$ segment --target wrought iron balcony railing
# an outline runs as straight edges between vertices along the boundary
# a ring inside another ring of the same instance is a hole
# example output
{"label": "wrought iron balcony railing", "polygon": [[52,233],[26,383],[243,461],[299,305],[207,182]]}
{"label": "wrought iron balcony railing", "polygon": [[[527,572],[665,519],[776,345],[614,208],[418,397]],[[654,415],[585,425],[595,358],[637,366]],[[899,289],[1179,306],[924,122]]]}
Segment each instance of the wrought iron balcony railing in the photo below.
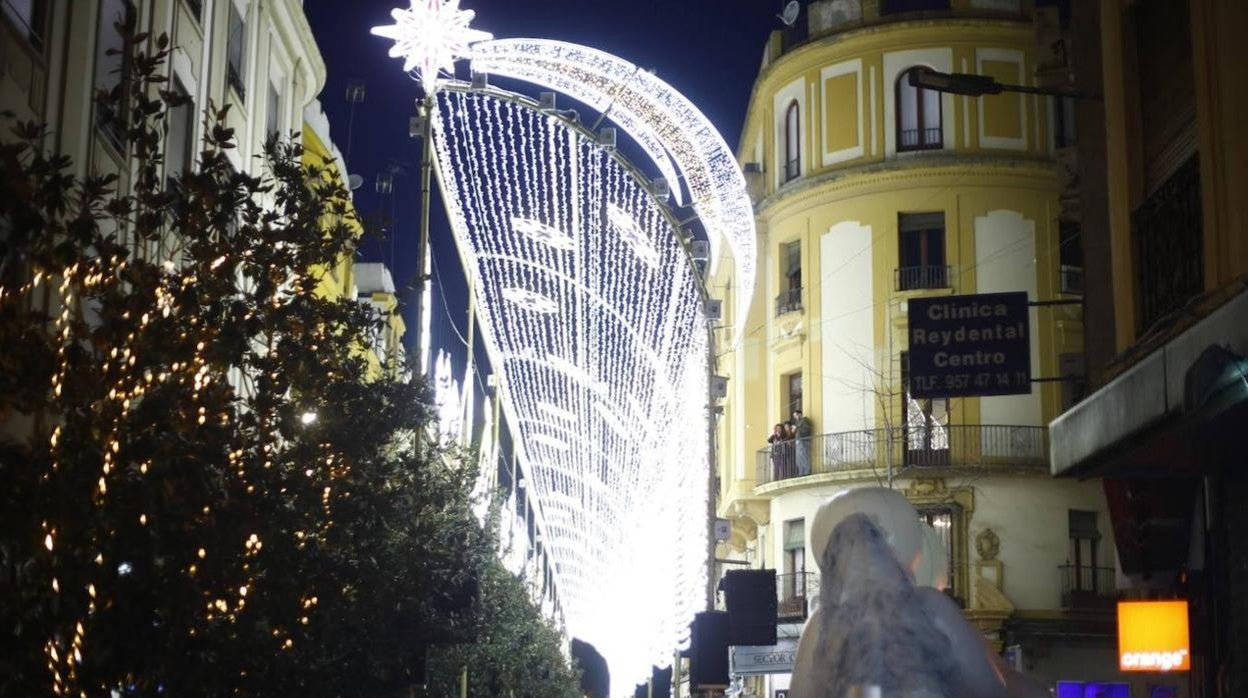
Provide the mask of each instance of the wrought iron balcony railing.
{"label": "wrought iron balcony railing", "polygon": [[777,618],[789,620],[803,620],[808,617],[811,601],[819,595],[819,578],[817,574],[808,572],[777,574]]}
{"label": "wrought iron balcony railing", "polygon": [[1066,564],[1060,566],[1062,602],[1063,608],[1069,610],[1090,610],[1099,609],[1103,610],[1112,608],[1116,599],[1115,572],[1113,568]]}
{"label": "wrought iron balcony railing", "polygon": [[1135,275],[1139,298],[1138,330],[1142,334],[1167,315],[1183,307],[1186,302],[1204,291],[1202,211],[1198,155],[1194,155],[1132,213],[1131,225],[1136,255]]}
{"label": "wrought iron balcony railing", "polygon": [[910,467],[978,468],[997,468],[1042,473],[1048,470],[1048,432],[1046,427],[997,425],[934,425],[926,427],[863,430],[825,434],[773,444],[759,450],[756,455],[756,485],[814,475],[841,472],[867,471],[886,472],[890,465],[895,469]]}
{"label": "wrought iron balcony railing", "polygon": [[931,128],[899,129],[897,149],[901,151],[937,149],[943,148],[943,136],[941,127],[929,127]]}
{"label": "wrought iron balcony railing", "polygon": [[798,312],[803,310],[802,297],[802,288],[796,288],[787,290],[780,293],[775,300],[775,315],[778,317],[793,312]]}
{"label": "wrought iron balcony railing", "polygon": [[784,183],[787,183],[798,178],[800,174],[800,159],[793,159],[785,162],[784,173]]}
{"label": "wrought iron balcony railing", "polygon": [[895,269],[895,290],[902,291],[921,289],[942,289],[951,287],[952,267],[941,265],[924,265],[918,266],[902,267]]}

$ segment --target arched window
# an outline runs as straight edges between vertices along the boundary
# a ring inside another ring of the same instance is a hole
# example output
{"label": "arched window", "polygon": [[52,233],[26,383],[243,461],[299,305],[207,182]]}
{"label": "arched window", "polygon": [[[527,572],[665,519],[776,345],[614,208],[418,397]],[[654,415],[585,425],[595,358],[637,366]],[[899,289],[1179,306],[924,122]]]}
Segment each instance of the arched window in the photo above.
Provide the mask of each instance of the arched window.
{"label": "arched window", "polygon": [[910,85],[910,75],[923,68],[915,67],[904,72],[897,78],[895,107],[896,117],[896,151],[939,149],[943,147],[942,129],[941,96],[939,92]]}
{"label": "arched window", "polygon": [[792,100],[787,108],[785,118],[784,182],[788,182],[798,177],[801,171],[800,162],[800,118],[798,101]]}

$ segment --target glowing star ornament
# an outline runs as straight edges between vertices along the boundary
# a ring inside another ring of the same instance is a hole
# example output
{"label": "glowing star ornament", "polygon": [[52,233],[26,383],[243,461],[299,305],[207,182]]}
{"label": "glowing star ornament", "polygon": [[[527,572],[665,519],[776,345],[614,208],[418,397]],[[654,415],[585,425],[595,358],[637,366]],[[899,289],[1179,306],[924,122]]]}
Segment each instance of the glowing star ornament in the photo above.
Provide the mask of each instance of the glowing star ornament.
{"label": "glowing star ornament", "polygon": [[459,0],[412,0],[410,9],[395,9],[390,12],[396,24],[373,27],[370,33],[394,40],[396,44],[390,49],[389,56],[404,58],[404,70],[410,73],[415,71],[426,94],[431,94],[440,72],[452,73],[455,60],[468,56],[470,44],[491,39],[493,34],[468,27],[476,12],[459,8]]}

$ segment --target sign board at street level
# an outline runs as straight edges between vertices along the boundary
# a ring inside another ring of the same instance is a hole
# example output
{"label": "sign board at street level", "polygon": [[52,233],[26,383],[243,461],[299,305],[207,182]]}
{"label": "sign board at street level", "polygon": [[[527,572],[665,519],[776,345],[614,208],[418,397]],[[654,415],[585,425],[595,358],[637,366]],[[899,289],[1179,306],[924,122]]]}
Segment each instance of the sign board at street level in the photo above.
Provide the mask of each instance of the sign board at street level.
{"label": "sign board at street level", "polygon": [[908,379],[911,396],[916,399],[994,395],[1025,394],[1031,391],[1029,320],[1029,306],[1026,292],[1012,292],[910,299],[908,303],[909,351]]}

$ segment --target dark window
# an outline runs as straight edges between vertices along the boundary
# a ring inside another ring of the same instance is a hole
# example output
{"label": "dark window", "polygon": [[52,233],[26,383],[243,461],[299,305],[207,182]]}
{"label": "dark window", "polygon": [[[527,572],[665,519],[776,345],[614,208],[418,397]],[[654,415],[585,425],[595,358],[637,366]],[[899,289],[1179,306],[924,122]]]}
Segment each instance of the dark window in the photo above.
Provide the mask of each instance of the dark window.
{"label": "dark window", "polygon": [[1064,294],[1083,295],[1083,262],[1081,236],[1081,231],[1078,223],[1067,221],[1059,221],[1059,291]]}
{"label": "dark window", "polygon": [[800,241],[794,241],[784,245],[785,251],[785,269],[784,271],[788,290],[798,290],[802,288],[802,283]]}
{"label": "dark window", "polygon": [[1145,194],[1151,193],[1158,188],[1196,152],[1196,129],[1195,66],[1188,0],[1138,0],[1131,5],[1131,28],[1134,33],[1136,83],[1138,87],[1139,150],[1144,168]]}
{"label": "dark window", "polygon": [[796,372],[785,376],[785,398],[784,403],[785,407],[783,419],[788,420],[794,411],[802,410],[802,372]]}
{"label": "dark window", "polygon": [[1059,374],[1065,379],[1060,383],[1061,390],[1062,412],[1068,410],[1084,398],[1086,391],[1086,361],[1084,353],[1061,353],[1059,357]]}
{"label": "dark window", "polygon": [[782,277],[780,293],[776,300],[776,312],[777,316],[802,309],[802,295],[801,246],[799,240],[788,243],[782,244],[780,248],[780,273]]}
{"label": "dark window", "polygon": [[243,78],[245,66],[245,49],[246,27],[244,20],[237,7],[232,0],[226,0],[229,7],[229,18],[227,48],[227,77],[229,85],[236,91],[241,100],[245,100],[246,92]]}
{"label": "dark window", "polygon": [[943,212],[925,213],[903,213],[898,215],[899,245],[899,263],[896,288],[900,290],[948,288],[950,284],[949,274],[945,254],[945,228]]}
{"label": "dark window", "polygon": [[0,0],[0,9],[5,17],[17,30],[19,35],[25,38],[37,51],[42,52],[44,47],[44,33],[46,29],[46,0]]}
{"label": "dark window", "polygon": [[784,548],[785,552],[784,569],[784,574],[801,574],[805,572],[805,532],[804,519],[797,519],[785,522],[784,531]]}
{"label": "dark window", "polygon": [[194,121],[195,109],[184,86],[174,77],[172,91],[189,99],[186,103],[169,109],[167,115],[167,131],[165,161],[167,178],[172,181],[180,177],[191,168],[194,157]]}
{"label": "dark window", "polygon": [[268,98],[266,110],[266,137],[274,137],[280,135],[282,102],[281,95],[276,86],[270,82],[268,88]]}
{"label": "dark window", "polygon": [[202,22],[202,0],[185,0],[187,7],[190,9],[191,13],[197,20]]}
{"label": "dark window", "polygon": [[1056,148],[1074,147],[1077,143],[1076,118],[1076,103],[1073,97],[1054,97],[1054,142]]}
{"label": "dark window", "polygon": [[902,432],[905,444],[904,453],[904,464],[908,466],[949,466],[949,398],[919,399],[912,397],[909,385],[908,351],[900,353]]}
{"label": "dark window", "polygon": [[939,149],[943,147],[942,115],[941,110],[941,93],[910,85],[910,74],[925,68],[916,67],[902,73],[896,80],[896,150],[901,151]]}
{"label": "dark window", "polygon": [[1098,571],[1097,564],[1100,535],[1097,523],[1097,512],[1093,511],[1069,510],[1068,515],[1069,545],[1069,564],[1071,569],[1073,591],[1096,592]]}
{"label": "dark window", "polygon": [[135,12],[130,0],[102,0],[98,22],[95,60],[94,87],[97,95],[96,110],[96,125],[111,143],[119,149],[123,148],[120,137],[128,115],[128,97],[120,93],[106,105],[98,98],[105,94],[111,94],[123,85],[128,77],[130,65],[126,44],[126,33],[134,26]]}
{"label": "dark window", "polygon": [[784,552],[782,573],[778,580],[780,597],[778,610],[781,616],[791,616],[804,615],[807,590],[805,555],[805,530],[804,519],[785,521],[783,545]]}
{"label": "dark window", "polygon": [[1060,264],[1064,267],[1083,267],[1083,262],[1081,239],[1081,231],[1078,223],[1062,221],[1059,224],[1059,256]]}
{"label": "dark window", "polygon": [[950,0],[880,0],[880,14],[885,15],[910,12],[950,10]]}
{"label": "dark window", "polygon": [[801,157],[800,136],[800,112],[798,102],[794,99],[786,109],[784,135],[785,147],[784,182],[792,181],[800,175],[801,169],[800,161]]}

